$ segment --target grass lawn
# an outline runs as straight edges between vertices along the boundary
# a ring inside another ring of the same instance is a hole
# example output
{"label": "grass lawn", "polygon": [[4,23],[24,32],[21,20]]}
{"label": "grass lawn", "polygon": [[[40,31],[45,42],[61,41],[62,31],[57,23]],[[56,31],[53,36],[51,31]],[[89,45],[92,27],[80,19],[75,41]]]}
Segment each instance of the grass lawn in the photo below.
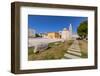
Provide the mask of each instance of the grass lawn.
{"label": "grass lawn", "polygon": [[37,53],[33,53],[34,48],[28,48],[28,59],[29,61],[36,60],[46,60],[57,59],[61,59],[64,55],[64,54],[72,43],[73,43],[73,40],[70,40],[65,42],[61,42],[49,43],[49,44],[47,49],[41,52]]}
{"label": "grass lawn", "polygon": [[82,56],[80,57],[84,58],[87,58],[88,56],[88,41],[84,40],[79,40],[79,43],[81,51]]}

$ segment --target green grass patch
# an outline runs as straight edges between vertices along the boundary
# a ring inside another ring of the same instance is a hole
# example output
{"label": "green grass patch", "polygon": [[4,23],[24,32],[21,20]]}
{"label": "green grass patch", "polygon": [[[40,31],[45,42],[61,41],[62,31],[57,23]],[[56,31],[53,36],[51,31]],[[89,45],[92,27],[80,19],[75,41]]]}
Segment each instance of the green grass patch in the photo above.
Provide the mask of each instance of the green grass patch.
{"label": "green grass patch", "polygon": [[88,42],[84,40],[79,40],[79,44],[81,51],[81,55],[82,53],[81,57],[84,58],[88,58]]}
{"label": "green grass patch", "polygon": [[28,55],[30,55],[34,53],[33,50],[34,52],[34,47],[29,47],[28,50]]}

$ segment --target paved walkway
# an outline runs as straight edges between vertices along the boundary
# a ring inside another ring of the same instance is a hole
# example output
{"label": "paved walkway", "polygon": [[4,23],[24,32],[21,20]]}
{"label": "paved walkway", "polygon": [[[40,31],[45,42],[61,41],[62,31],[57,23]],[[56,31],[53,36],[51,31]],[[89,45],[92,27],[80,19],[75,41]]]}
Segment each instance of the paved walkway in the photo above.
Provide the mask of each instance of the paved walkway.
{"label": "paved walkway", "polygon": [[75,40],[73,43],[68,49],[64,55],[64,58],[62,59],[77,59],[81,58],[81,54],[79,45],[78,40]]}

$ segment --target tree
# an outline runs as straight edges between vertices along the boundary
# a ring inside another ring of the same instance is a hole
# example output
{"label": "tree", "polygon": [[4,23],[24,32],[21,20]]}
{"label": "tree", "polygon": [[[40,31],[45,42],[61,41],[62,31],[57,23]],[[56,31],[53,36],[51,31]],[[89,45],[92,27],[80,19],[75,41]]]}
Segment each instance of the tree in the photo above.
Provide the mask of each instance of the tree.
{"label": "tree", "polygon": [[87,37],[88,33],[88,25],[87,21],[83,21],[82,24],[81,22],[77,30],[78,35],[83,39],[85,39]]}
{"label": "tree", "polygon": [[40,37],[40,35],[36,33],[35,35],[36,37]]}

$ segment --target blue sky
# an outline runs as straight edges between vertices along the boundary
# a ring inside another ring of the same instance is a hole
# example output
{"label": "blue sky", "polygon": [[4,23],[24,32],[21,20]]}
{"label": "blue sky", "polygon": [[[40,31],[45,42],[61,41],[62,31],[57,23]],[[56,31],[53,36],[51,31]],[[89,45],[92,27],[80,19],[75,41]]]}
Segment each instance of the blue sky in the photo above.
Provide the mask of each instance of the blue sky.
{"label": "blue sky", "polygon": [[28,28],[35,29],[37,33],[41,33],[52,32],[57,32],[63,30],[63,28],[67,28],[68,29],[70,24],[72,24],[73,32],[74,33],[78,32],[77,31],[77,28],[81,22],[85,21],[86,19],[87,21],[87,17],[81,17],[67,16],[58,16],[44,15],[28,15]]}

